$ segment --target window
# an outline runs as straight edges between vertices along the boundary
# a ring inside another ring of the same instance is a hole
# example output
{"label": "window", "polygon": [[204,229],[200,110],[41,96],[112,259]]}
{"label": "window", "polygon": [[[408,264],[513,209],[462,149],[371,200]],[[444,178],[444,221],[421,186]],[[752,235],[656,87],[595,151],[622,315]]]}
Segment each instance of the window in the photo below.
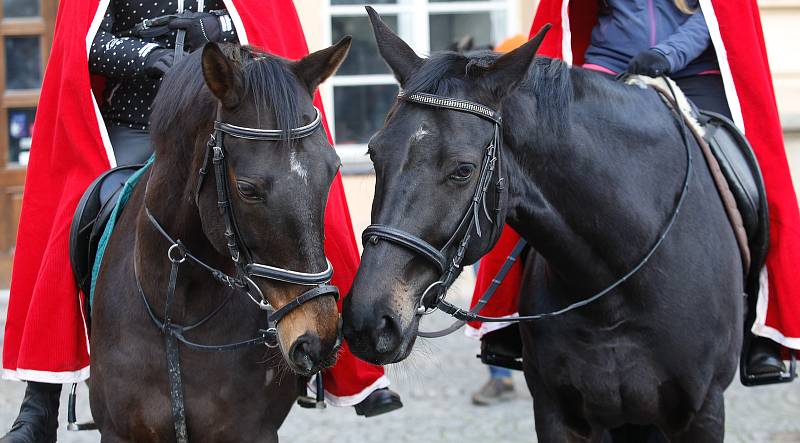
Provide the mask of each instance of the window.
{"label": "window", "polygon": [[328,0],[330,19],[328,33],[332,44],[345,35],[352,35],[353,41],[349,55],[334,78],[326,84],[324,94],[326,108],[334,111],[329,120],[339,154],[346,168],[353,170],[366,170],[372,167],[365,155],[367,142],[380,126],[398,91],[395,79],[377,52],[368,18],[363,4],[373,5],[387,24],[422,56],[438,51],[452,48],[465,37],[471,37],[474,48],[490,48],[517,31],[517,25],[510,13],[516,5],[517,0],[373,0],[368,2],[353,0]]}
{"label": "window", "polygon": [[35,112],[43,77],[45,63],[51,42],[53,18],[55,14],[56,2],[52,0],[2,0],[2,12],[0,16],[0,72],[0,144],[5,152],[0,152],[0,175],[13,175],[15,180],[4,180],[8,182],[14,182],[19,174],[16,169],[27,164],[29,150]]}

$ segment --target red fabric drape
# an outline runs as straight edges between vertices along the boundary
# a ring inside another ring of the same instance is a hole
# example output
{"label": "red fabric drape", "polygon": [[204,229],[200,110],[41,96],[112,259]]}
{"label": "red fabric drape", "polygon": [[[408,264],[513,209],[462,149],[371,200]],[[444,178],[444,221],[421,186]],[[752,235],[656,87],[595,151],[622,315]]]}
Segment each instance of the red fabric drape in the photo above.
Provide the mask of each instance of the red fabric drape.
{"label": "red fabric drape", "polygon": [[[102,140],[93,102],[86,46],[87,35],[99,8],[108,5],[97,0],[62,0],[59,7],[53,43],[37,112],[17,243],[3,350],[3,369],[7,377],[48,382],[72,382],[88,378],[88,344],[80,306],[82,298],[70,273],[68,253],[69,223],[82,193],[94,178],[111,166]],[[226,1],[231,16],[240,18],[244,29],[236,28],[249,44],[290,59],[299,59],[309,52],[292,0],[271,0],[267,8],[261,0]],[[359,263],[359,256],[341,178],[337,176],[331,188],[325,216],[326,252],[335,270],[333,281],[342,294],[347,294]],[[337,375],[327,388],[334,396],[353,396],[383,377],[383,369],[358,360],[345,350],[330,373]],[[322,103],[318,93],[314,104],[322,110]]]}

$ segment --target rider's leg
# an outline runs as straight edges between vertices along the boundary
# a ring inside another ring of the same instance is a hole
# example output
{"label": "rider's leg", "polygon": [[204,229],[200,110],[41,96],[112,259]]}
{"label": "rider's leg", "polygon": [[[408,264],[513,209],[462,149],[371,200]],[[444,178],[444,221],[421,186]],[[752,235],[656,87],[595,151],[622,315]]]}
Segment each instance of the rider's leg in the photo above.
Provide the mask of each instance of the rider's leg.
{"label": "rider's leg", "polygon": [[19,414],[9,432],[0,439],[0,443],[46,443],[55,442],[58,425],[58,415],[59,401],[62,384],[56,384],[33,382],[28,382],[24,398],[21,405]]}
{"label": "rider's leg", "polygon": [[335,406],[354,406],[357,414],[369,417],[390,412],[403,406],[399,395],[388,388],[389,382],[382,367],[372,365],[356,358],[344,343],[335,365],[323,373],[323,377],[326,401]]}
{"label": "rider's leg", "polygon": [[473,394],[472,399],[473,404],[477,405],[486,406],[508,401],[516,397],[513,383],[511,370],[506,368],[489,365],[489,379],[478,391]]}
{"label": "rider's leg", "polygon": [[731,119],[731,113],[727,101],[721,75],[715,74],[686,77],[675,80],[678,85],[683,92],[699,109],[711,111],[725,116]]}
{"label": "rider's leg", "polygon": [[147,130],[136,128],[131,128],[126,125],[122,125],[111,123],[107,128],[115,158],[118,166],[143,163],[149,158],[153,151]]}
{"label": "rider's leg", "polygon": [[[727,103],[721,75],[699,75],[676,80],[677,84],[688,98],[693,101],[698,108],[718,113],[730,118],[731,114]],[[755,336],[748,332],[751,335],[749,349],[746,362],[749,373],[761,375],[785,371],[785,367],[781,359],[780,350],[780,345],[767,338]],[[750,300],[749,309],[755,309],[755,300]],[[751,325],[746,325],[748,331]]]}

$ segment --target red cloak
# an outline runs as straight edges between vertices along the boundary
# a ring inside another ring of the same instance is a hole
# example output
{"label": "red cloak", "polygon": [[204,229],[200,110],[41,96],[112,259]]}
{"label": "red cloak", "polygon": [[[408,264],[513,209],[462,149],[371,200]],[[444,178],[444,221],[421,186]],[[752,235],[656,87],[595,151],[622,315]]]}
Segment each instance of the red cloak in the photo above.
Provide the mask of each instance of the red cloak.
{"label": "red cloak", "polygon": [[[62,0],[59,6],[53,43],[38,106],[17,241],[3,351],[4,378],[60,383],[84,381],[89,375],[88,339],[81,307],[83,297],[70,274],[68,243],[70,221],[82,193],[94,178],[116,164],[92,88],[87,54],[110,0]],[[308,54],[305,38],[292,0],[271,0],[267,8],[261,0],[224,0],[236,30],[240,43],[253,45],[289,59],[298,59]],[[359,255],[341,179],[337,176],[330,191],[325,216],[326,252],[335,270],[333,281],[343,295],[348,293],[359,263]],[[329,398],[336,404],[356,404],[374,389],[389,385],[382,369],[357,360],[345,348],[331,374],[342,373],[328,384]],[[314,100],[316,107],[324,109],[318,93]]]}
{"label": "red cloak", "polygon": [[[744,131],[756,154],[764,177],[770,214],[770,247],[757,306],[757,315],[752,330],[756,335],[767,337],[789,348],[800,350],[800,281],[796,274],[796,267],[800,260],[800,213],[788,165],[760,19],[757,0],[699,0],[717,54],[727,98],[734,122]],[[531,30],[531,37],[546,23],[554,24],[539,49],[539,55],[563,59],[578,66],[582,64],[585,51],[589,44],[591,31],[597,20],[598,4],[596,0],[541,0]],[[501,241],[481,263],[473,300],[482,294],[519,237],[512,229],[506,228]],[[485,311],[495,315],[508,315],[516,312],[521,271],[517,269],[508,276]],[[488,332],[488,326],[474,321],[469,334],[478,335]]]}

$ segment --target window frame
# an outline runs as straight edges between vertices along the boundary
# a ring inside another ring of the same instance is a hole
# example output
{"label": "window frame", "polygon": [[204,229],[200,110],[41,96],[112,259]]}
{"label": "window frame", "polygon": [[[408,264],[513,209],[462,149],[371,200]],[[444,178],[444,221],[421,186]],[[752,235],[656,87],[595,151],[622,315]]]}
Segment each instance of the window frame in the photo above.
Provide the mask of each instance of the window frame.
{"label": "window frame", "polygon": [[39,11],[40,15],[31,17],[21,17],[5,18],[3,5],[0,3],[0,65],[4,68],[0,70],[0,138],[3,151],[0,155],[0,175],[9,175],[14,177],[0,177],[0,183],[16,181],[20,176],[24,177],[26,165],[14,162],[10,162],[8,140],[9,135],[8,118],[9,110],[19,108],[37,108],[40,95],[41,88],[10,90],[6,90],[6,67],[5,38],[10,37],[33,37],[39,39],[40,51],[41,74],[43,79],[52,41],[52,30],[57,6],[52,0],[37,0],[39,4]]}
{"label": "window frame", "polygon": [[[433,2],[429,0],[398,0],[397,4],[378,4],[372,5],[380,15],[398,15],[398,33],[420,56],[427,56],[430,52],[430,16],[437,14],[451,14],[485,12],[503,12],[505,15],[503,35],[510,36],[519,32],[519,23],[513,11],[517,11],[519,0],[505,0],[449,1]],[[338,86],[360,86],[397,84],[393,74],[387,74],[335,75],[321,86],[323,105],[328,111],[327,118],[330,131],[335,140],[335,126],[336,118],[334,104],[334,88]],[[336,17],[367,17],[364,4],[342,5],[332,5],[330,0],[324,0],[322,13],[325,18],[322,31],[327,45],[333,44],[332,37],[332,20]],[[357,170],[371,169],[371,164],[365,155],[367,144],[337,144],[336,149],[344,165],[352,166]]]}

